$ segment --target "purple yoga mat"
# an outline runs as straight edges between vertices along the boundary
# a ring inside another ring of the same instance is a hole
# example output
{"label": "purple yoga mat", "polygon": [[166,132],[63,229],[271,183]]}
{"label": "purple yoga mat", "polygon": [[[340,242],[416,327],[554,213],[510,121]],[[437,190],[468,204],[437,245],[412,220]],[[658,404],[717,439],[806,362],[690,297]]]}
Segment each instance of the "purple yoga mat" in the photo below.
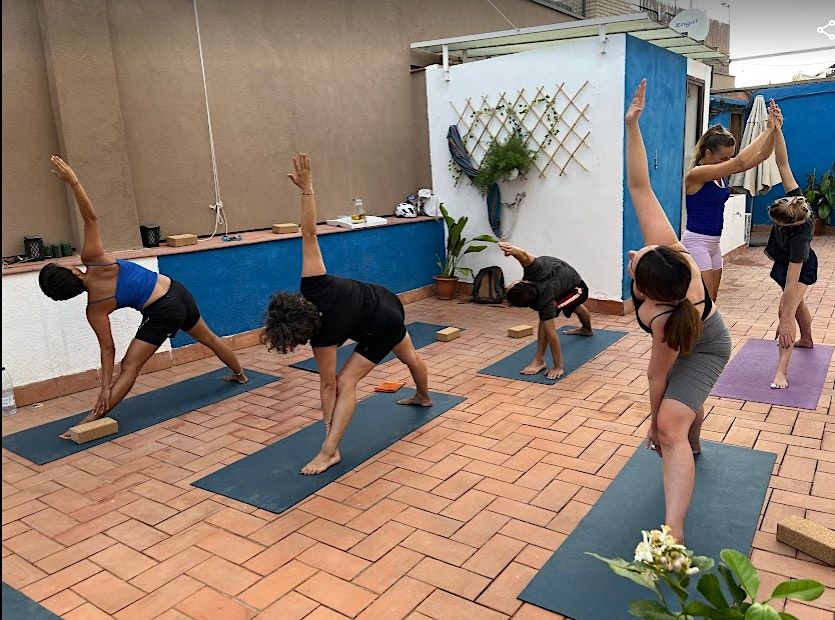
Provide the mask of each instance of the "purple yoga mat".
{"label": "purple yoga mat", "polygon": [[813,349],[795,348],[792,354],[788,371],[789,388],[781,390],[770,388],[776,367],[779,349],[776,341],[749,339],[724,370],[711,392],[712,396],[725,397],[802,409],[816,409],[821,394],[831,358],[835,347],[816,343]]}

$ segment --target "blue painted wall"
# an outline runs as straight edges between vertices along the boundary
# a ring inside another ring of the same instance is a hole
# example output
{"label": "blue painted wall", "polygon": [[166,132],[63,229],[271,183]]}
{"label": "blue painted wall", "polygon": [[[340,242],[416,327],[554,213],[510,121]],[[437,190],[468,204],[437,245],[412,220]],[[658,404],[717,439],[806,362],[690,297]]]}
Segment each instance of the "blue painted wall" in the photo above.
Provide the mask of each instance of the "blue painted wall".
{"label": "blue painted wall", "polygon": [[[681,197],[683,176],[685,99],[686,95],[687,73],[686,58],[645,42],[632,36],[626,36],[625,103],[624,113],[631,101],[635,90],[641,79],[647,78],[648,83],[646,107],[641,117],[640,125],[649,161],[649,174],[654,191],[677,233],[680,233],[681,209]],[[623,259],[623,299],[630,298],[627,251],[643,247],[644,242],[626,183],[625,139],[624,137]],[[657,168],[654,162],[657,151]]]}
{"label": "blue painted wall", "polygon": [[[232,245],[214,250],[159,256],[159,271],[183,283],[194,295],[202,315],[215,333],[225,336],[261,327],[270,296],[277,290],[298,291],[301,271],[301,238],[292,238],[239,246]],[[408,224],[337,233],[320,236],[319,241],[329,274],[383,285],[398,294],[432,284],[432,276],[438,273],[435,254],[443,255],[444,234],[442,221],[423,221]],[[180,333],[172,340],[172,346],[179,347],[194,342],[189,336]]]}

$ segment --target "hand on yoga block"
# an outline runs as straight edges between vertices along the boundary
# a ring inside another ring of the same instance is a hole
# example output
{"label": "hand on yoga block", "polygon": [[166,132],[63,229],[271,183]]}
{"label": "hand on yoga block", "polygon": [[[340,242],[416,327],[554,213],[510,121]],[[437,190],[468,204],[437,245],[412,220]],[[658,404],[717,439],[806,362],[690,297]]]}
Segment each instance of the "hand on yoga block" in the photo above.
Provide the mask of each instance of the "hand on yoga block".
{"label": "hand on yoga block", "polygon": [[105,417],[100,419],[84,423],[71,427],[68,432],[71,440],[78,444],[85,443],[118,432],[118,424],[116,420],[108,417]]}

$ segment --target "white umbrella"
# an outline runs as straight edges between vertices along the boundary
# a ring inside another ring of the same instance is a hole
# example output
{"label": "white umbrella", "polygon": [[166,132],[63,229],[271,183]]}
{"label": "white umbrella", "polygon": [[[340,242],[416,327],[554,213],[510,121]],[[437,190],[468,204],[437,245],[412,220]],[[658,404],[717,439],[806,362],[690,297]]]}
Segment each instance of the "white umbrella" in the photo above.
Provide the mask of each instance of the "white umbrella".
{"label": "white umbrella", "polygon": [[[769,157],[758,165],[746,171],[734,174],[730,177],[729,184],[734,189],[747,191],[750,195],[754,196],[767,193],[774,186],[782,182],[773,152]],[[740,148],[742,150],[753,142],[766,129],[768,117],[764,96],[758,95],[754,100],[751,112],[748,118]]]}

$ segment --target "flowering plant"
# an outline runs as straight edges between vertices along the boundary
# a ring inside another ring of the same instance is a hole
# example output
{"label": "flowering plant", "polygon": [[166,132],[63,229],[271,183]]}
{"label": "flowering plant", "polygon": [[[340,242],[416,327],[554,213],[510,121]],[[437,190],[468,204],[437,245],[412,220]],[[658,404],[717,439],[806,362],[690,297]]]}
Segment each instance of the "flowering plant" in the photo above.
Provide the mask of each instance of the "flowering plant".
{"label": "flowering plant", "polygon": [[[823,594],[825,586],[814,580],[791,580],[778,584],[767,601],[756,603],[759,581],[757,571],[746,556],[731,549],[723,549],[718,570],[732,599],[727,600],[716,575],[709,572],[714,566],[714,560],[705,556],[697,556],[670,536],[668,526],[662,525],[660,530],[642,531],[643,540],[636,547],[633,562],[628,562],[622,558],[608,559],[593,553],[588,554],[606,563],[613,572],[655,592],[659,600],[634,600],[629,603],[629,614],[644,620],[689,620],[695,618],[706,618],[716,620],[799,620],[792,615],[776,610],[767,603],[775,599],[790,598],[807,601],[815,600]],[[690,599],[690,577],[702,573],[696,588],[710,604]],[[678,611],[672,609],[661,585],[666,584],[679,600]]]}

